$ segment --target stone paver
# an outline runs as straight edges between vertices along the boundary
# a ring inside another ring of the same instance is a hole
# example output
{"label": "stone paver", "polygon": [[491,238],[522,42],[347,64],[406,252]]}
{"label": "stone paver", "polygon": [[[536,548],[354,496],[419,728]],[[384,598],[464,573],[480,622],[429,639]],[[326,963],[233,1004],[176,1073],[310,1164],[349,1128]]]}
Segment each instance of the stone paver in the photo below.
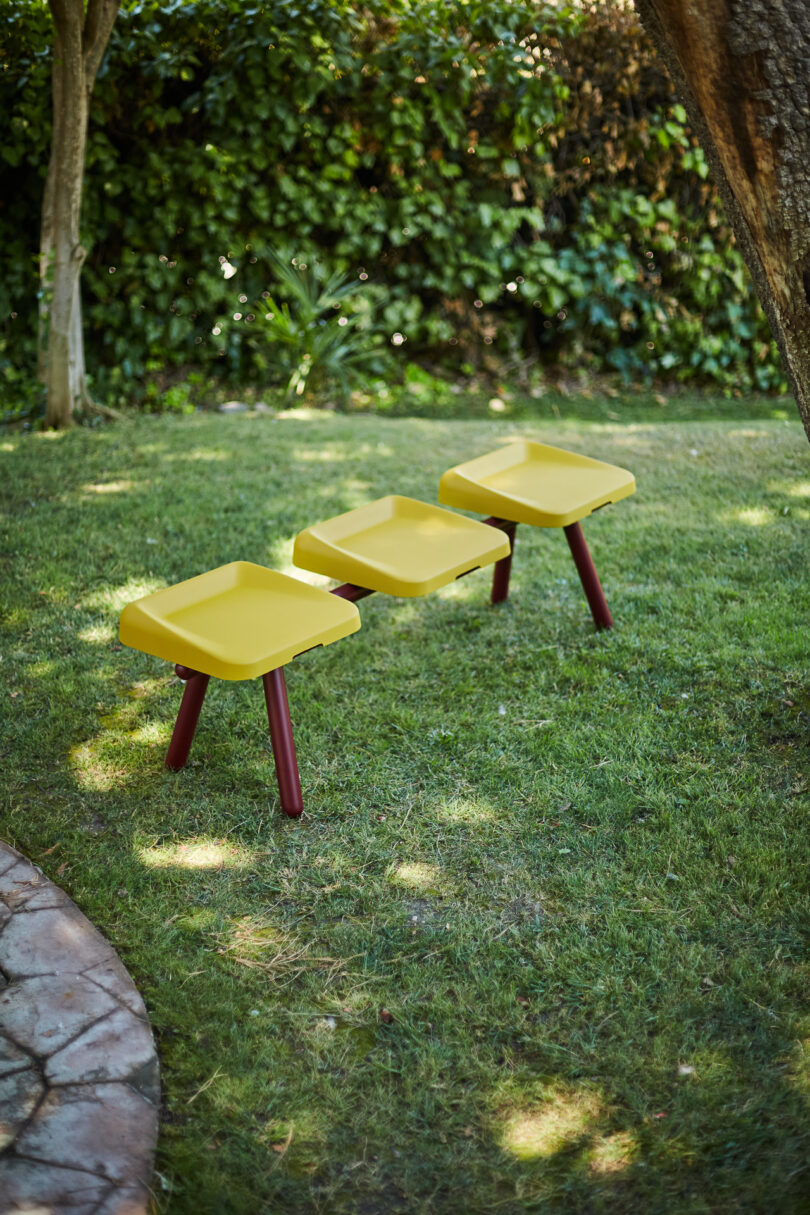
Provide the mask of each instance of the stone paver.
{"label": "stone paver", "polygon": [[88,930],[89,923],[73,904],[66,907],[26,911],[14,914],[2,932],[2,951],[0,955],[0,966],[9,979],[52,974],[64,974],[69,963],[71,974],[80,973],[98,961],[100,953],[113,952],[110,946],[97,934],[93,935]]}
{"label": "stone paver", "polygon": [[[131,1180],[134,1164],[151,1164],[152,1153],[149,1134],[154,1122],[154,1107],[125,1084],[107,1083],[96,1085],[79,1084],[58,1086],[51,1089],[37,1109],[28,1126],[17,1136],[16,1149],[20,1156],[59,1166],[72,1167],[79,1161],[92,1173],[120,1183]],[[148,1147],[142,1146],[145,1135]]]}
{"label": "stone paver", "polygon": [[144,1215],[148,1212],[160,1093],[157,1061],[143,1001],[115,952],[66,895],[19,854],[0,841],[0,1215],[25,1212],[52,1215]]}
{"label": "stone paver", "polygon": [[114,956],[83,972],[85,977],[113,996],[116,1001],[140,1017],[146,1019],[146,1010],[143,1000],[118,957]]}
{"label": "stone paver", "polygon": [[30,1065],[26,1070],[19,1071],[0,1077],[0,1150],[13,1143],[40,1102],[45,1092],[45,1085],[36,1068]]}
{"label": "stone paver", "polygon": [[149,1204],[150,1194],[144,1185],[134,1184],[122,1187],[116,1186],[114,1190],[104,1202],[94,1211],[93,1215],[142,1215],[145,1206]]}
{"label": "stone paver", "polygon": [[109,995],[75,975],[45,975],[12,982],[0,993],[0,1025],[4,1034],[19,1046],[37,1056],[44,1058],[58,1051],[100,1017],[112,1012],[116,1005]]}
{"label": "stone paver", "polygon": [[18,1071],[30,1066],[32,1061],[30,1054],[0,1035],[0,1077],[12,1072]]}
{"label": "stone paver", "polygon": [[[105,1199],[113,1187],[109,1181],[79,1169],[62,1169],[12,1157],[0,1157],[0,1214],[9,1215],[13,1212],[30,1212],[37,1215],[50,1215],[54,1212],[76,1215],[94,1215],[99,1203]],[[138,1215],[147,1208],[142,1207]]]}
{"label": "stone paver", "polygon": [[137,1073],[154,1058],[154,1047],[151,1032],[148,1025],[128,1010],[119,1009],[97,1022],[49,1058],[44,1065],[45,1078],[52,1084],[69,1084],[77,1074],[95,1082],[108,1081],[125,1081]]}

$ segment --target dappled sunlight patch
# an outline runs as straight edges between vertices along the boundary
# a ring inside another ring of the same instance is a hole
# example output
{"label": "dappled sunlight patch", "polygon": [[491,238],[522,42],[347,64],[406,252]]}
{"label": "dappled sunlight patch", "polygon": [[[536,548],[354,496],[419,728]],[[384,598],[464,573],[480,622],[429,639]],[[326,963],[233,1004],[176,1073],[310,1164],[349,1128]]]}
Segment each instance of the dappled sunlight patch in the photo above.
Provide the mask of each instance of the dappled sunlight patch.
{"label": "dappled sunlight patch", "polygon": [[[661,456],[661,448],[655,440],[645,436],[635,436],[637,437],[609,435],[604,437],[605,441],[596,446],[592,444],[580,453],[605,461],[617,464],[621,467],[627,468],[640,476],[643,470],[639,467],[641,460],[659,460]],[[610,513],[613,504],[608,504],[607,513]],[[620,509],[623,504],[619,503]]]}
{"label": "dappled sunlight patch", "polygon": [[433,895],[445,893],[448,884],[447,879],[440,867],[433,864],[418,862],[405,862],[398,865],[391,875],[390,880],[393,885],[409,891]]}
{"label": "dappled sunlight patch", "polygon": [[292,566],[293,538],[281,537],[270,543],[266,555],[257,554],[256,559],[258,563],[291,576],[298,576],[297,566]]}
{"label": "dappled sunlight patch", "polygon": [[302,569],[296,566],[290,560],[286,562],[279,562],[274,568],[306,584],[317,587],[321,589],[329,589],[335,585],[335,581],[323,575]]}
{"label": "dappled sunlight patch", "polygon": [[353,455],[370,456],[374,459],[383,458],[394,458],[396,453],[392,446],[382,441],[373,442],[365,442],[351,447],[351,451]]}
{"label": "dappled sunlight patch", "polygon": [[245,869],[254,862],[253,852],[229,841],[197,837],[183,841],[137,848],[138,859],[146,866],[153,869],[171,868],[217,870],[227,868]]}
{"label": "dappled sunlight patch", "polygon": [[321,589],[329,589],[335,585],[335,581],[325,576],[304,569],[293,564],[292,557],[292,545],[286,542],[284,547],[288,555],[281,555],[272,557],[269,562],[269,567],[277,571],[308,585],[317,587]]}
{"label": "dappled sunlight patch", "polygon": [[[139,702],[159,695],[173,676],[167,676],[160,678],[155,677],[142,679],[134,682],[117,692],[117,696],[132,702]],[[128,715],[130,711],[130,706],[123,706],[110,715],[110,719],[119,719],[124,723],[129,720]]]}
{"label": "dappled sunlight patch", "polygon": [[103,608],[120,612],[128,603],[141,598],[163,588],[166,584],[165,580],[150,577],[146,578],[131,579],[117,587],[109,587],[91,592],[82,599],[82,606],[86,608]]}
{"label": "dappled sunlight patch", "polygon": [[[168,744],[172,728],[171,723],[156,721],[144,722],[133,717],[133,706],[124,705],[98,718],[102,730],[97,736],[71,748],[68,755],[68,764],[79,784],[86,789],[104,792],[123,785],[130,780],[133,774],[131,766],[120,763],[120,745],[116,742],[111,745],[118,749],[114,762],[107,754],[111,737],[122,738],[143,748],[164,749]],[[153,694],[161,685],[161,681],[152,679],[143,681],[128,688],[124,694],[132,702]]]}
{"label": "dappled sunlight patch", "polygon": [[16,445],[10,442],[0,443],[0,451],[7,452],[14,452],[16,449]]}
{"label": "dappled sunlight patch", "polygon": [[291,454],[293,460],[304,463],[327,463],[345,460],[348,454],[347,450],[339,451],[334,445],[321,448],[295,448]]}
{"label": "dappled sunlight patch", "polygon": [[105,495],[128,492],[133,489],[133,482],[127,479],[118,481],[94,483],[88,483],[80,487],[80,492],[85,495]]}
{"label": "dappled sunlight patch", "polygon": [[126,731],[126,737],[134,742],[151,747],[159,746],[167,746],[171,735],[172,727],[168,724],[155,721],[147,723]]}
{"label": "dappled sunlight patch", "polygon": [[405,598],[399,601],[392,599],[390,601],[392,608],[390,612],[390,620],[397,626],[409,625],[419,621],[422,616],[422,606],[419,602],[420,596],[411,598]]}
{"label": "dappled sunlight patch", "polygon": [[304,583],[324,589],[334,585],[334,581],[325,576],[304,569],[294,565],[292,560],[294,539],[277,539],[269,547],[266,563],[268,567]]}
{"label": "dappled sunlight patch", "polygon": [[164,679],[152,677],[138,680],[129,685],[124,693],[129,699],[140,700],[159,694],[166,682],[165,677]]}
{"label": "dappled sunlight patch", "polygon": [[431,812],[434,817],[450,823],[478,823],[494,821],[497,816],[496,812],[492,806],[482,800],[467,798],[458,798],[437,803]]}
{"label": "dappled sunlight patch", "polygon": [[342,484],[342,490],[345,497],[345,502],[343,506],[333,513],[341,514],[367,504],[372,496],[370,482],[348,477]]}
{"label": "dappled sunlight patch", "polygon": [[54,659],[40,659],[31,665],[30,670],[31,675],[38,679],[42,679],[54,674],[57,670],[59,665]]}
{"label": "dappled sunlight patch", "polygon": [[334,420],[335,415],[326,411],[309,407],[297,407],[283,410],[277,414],[277,421],[307,421],[311,422],[316,421],[322,423]]}
{"label": "dappled sunlight patch", "polygon": [[620,1173],[632,1165],[639,1156],[638,1140],[629,1132],[618,1132],[613,1134],[597,1137],[586,1152],[585,1157],[589,1171],[598,1176],[608,1176]]}
{"label": "dappled sunlight patch", "polygon": [[483,594],[486,598],[489,594],[489,586],[488,577],[494,567],[491,565],[474,569],[467,574],[440,588],[436,592],[437,597],[444,600],[460,600],[465,601],[479,597]]}
{"label": "dappled sunlight patch", "polygon": [[106,792],[122,785],[130,774],[129,769],[124,765],[112,762],[100,753],[100,739],[93,739],[72,747],[68,753],[68,764],[78,784],[89,791]]}
{"label": "dappled sunlight patch", "polygon": [[550,1157],[586,1134],[602,1114],[602,1105],[595,1093],[568,1089],[560,1089],[551,1093],[546,1100],[539,1104],[514,1110],[503,1114],[498,1136],[502,1148],[518,1159],[525,1161]]}
{"label": "dappled sunlight patch", "polygon": [[78,636],[80,640],[88,644],[96,645],[109,643],[115,640],[117,633],[115,627],[111,624],[104,624],[92,626],[79,632]]}
{"label": "dappled sunlight patch", "polygon": [[779,486],[779,491],[785,493],[789,496],[796,498],[810,498],[810,480],[793,484]]}
{"label": "dappled sunlight patch", "polygon": [[178,458],[204,462],[225,462],[232,458],[232,453],[220,450],[213,450],[197,449]]}
{"label": "dappled sunlight patch", "polygon": [[731,518],[752,527],[760,527],[773,523],[775,518],[774,514],[768,507],[748,507],[732,513]]}
{"label": "dappled sunlight patch", "polygon": [[771,432],[762,429],[744,428],[735,428],[727,432],[727,436],[733,438],[760,439],[766,439],[771,437]]}
{"label": "dappled sunlight patch", "polygon": [[603,424],[594,426],[589,429],[609,437],[617,446],[633,446],[640,436],[651,441],[654,437],[658,438],[660,433],[656,427],[652,429],[647,422],[637,422],[626,424]]}

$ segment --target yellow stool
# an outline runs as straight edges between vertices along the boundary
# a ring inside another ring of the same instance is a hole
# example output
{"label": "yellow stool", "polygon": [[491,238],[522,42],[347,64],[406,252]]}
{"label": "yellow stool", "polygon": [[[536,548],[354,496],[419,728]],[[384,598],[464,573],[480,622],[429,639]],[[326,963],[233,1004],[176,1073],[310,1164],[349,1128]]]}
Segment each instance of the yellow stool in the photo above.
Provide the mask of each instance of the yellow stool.
{"label": "yellow stool", "polygon": [[[491,515],[487,523],[503,528],[513,544],[517,523],[564,530],[597,628],[610,628],[613,622],[579,522],[601,507],[633,494],[636,480],[627,470],[555,447],[528,440],[515,440],[496,450],[447,470],[440,480],[439,501],[449,506]],[[512,552],[497,564],[493,581],[492,602],[500,602],[507,598]]]}
{"label": "yellow stool", "polygon": [[421,596],[508,555],[510,543],[498,530],[429,504],[393,494],[305,529],[295,538],[293,564],[344,582],[331,593],[354,601],[374,592],[407,597]]}
{"label": "yellow stool", "polygon": [[233,681],[261,676],[263,680],[282,809],[293,818],[301,813],[303,806],[283,670],[284,665],[307,650],[333,642],[360,629],[360,618],[356,606],[290,577],[248,562],[237,561],[157,592],[125,606],[120,619],[121,643],[175,663],[175,672],[187,683],[165,764],[176,771],[186,763],[210,676]]}

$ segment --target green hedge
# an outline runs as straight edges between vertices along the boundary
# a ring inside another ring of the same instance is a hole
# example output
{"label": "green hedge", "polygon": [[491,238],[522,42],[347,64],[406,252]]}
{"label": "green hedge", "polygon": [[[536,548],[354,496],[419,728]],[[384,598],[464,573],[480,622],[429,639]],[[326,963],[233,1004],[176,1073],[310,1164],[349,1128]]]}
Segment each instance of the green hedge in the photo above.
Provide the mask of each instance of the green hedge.
{"label": "green hedge", "polygon": [[[544,363],[614,369],[631,378],[699,379],[731,387],[773,389],[783,380],[778,358],[687,122],[633,15],[611,5],[567,9],[527,0],[457,3],[446,0],[371,0],[360,9],[345,0],[293,0],[248,4],[233,0],[141,0],[121,12],[93,96],[83,216],[89,255],[83,278],[88,364],[105,389],[129,392],[150,373],[192,366],[246,380],[275,378],[273,351],[264,338],[255,302],[272,283],[271,250],[318,257],[331,269],[363,276],[361,298],[383,332],[407,339],[390,356],[475,367],[536,356]],[[0,132],[0,229],[5,267],[0,286],[0,360],[7,382],[34,366],[38,213],[49,147],[49,20],[45,6],[6,0],[1,59],[0,106],[9,119]]]}

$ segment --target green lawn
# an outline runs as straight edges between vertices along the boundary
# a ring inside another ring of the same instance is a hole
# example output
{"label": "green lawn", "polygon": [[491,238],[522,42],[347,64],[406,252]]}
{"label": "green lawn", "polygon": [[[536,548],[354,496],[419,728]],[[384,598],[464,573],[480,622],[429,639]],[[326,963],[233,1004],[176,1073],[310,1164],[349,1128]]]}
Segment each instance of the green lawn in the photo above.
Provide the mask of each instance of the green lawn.
{"label": "green lawn", "polygon": [[[2,764],[0,833],[65,888],[118,949],[145,997],[158,1040],[165,1094],[156,1186],[159,1211],[178,1215],[363,1214],[808,1212],[810,997],[807,969],[810,449],[798,423],[723,405],[722,421],[654,417],[444,420],[312,414],[148,418],[60,435],[0,433]],[[485,572],[422,600],[367,599],[359,634],[296,660],[287,676],[307,810],[297,823],[280,815],[260,684],[212,683],[188,769],[173,776],[162,764],[182,688],[168,665],[117,644],[117,614],[131,598],[239,557],[291,571],[292,538],[303,526],[393,490],[433,501],[443,468],[495,446],[508,434],[526,434],[630,467],[639,492],[584,525],[618,627],[596,635],[562,534],[519,528],[510,601],[491,609]]]}

